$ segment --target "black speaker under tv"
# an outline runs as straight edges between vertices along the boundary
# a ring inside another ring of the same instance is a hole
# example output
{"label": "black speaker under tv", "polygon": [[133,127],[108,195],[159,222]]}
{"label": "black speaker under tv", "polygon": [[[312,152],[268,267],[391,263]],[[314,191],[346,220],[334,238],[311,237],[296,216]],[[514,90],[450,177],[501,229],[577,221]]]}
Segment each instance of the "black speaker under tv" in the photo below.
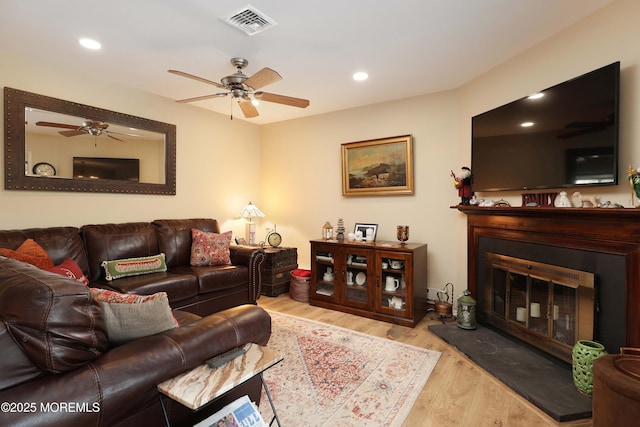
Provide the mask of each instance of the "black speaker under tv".
{"label": "black speaker under tv", "polygon": [[549,88],[532,95],[472,117],[472,154],[471,167],[474,178],[473,190],[482,192],[491,191],[547,189],[605,185],[616,185],[618,181],[618,139],[620,62],[616,62]]}
{"label": "black speaker under tv", "polygon": [[101,179],[125,181],[135,182],[139,182],[139,159],[129,158],[108,158],[86,157],[73,157],[73,177],[77,179]]}

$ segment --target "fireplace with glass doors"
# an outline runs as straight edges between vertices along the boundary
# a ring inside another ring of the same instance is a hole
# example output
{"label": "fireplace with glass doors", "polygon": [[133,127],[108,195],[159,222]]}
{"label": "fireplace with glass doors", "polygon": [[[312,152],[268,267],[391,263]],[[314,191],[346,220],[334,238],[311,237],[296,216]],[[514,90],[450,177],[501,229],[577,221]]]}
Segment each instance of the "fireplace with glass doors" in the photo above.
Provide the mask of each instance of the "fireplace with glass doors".
{"label": "fireplace with glass doors", "polygon": [[621,346],[640,347],[640,271],[640,209],[534,208],[521,207],[496,208],[456,206],[467,215],[468,247],[468,287],[478,304],[477,309],[478,321],[482,324],[498,329],[562,360],[570,362],[572,348],[577,340],[590,339],[603,343],[610,353],[617,353]]}

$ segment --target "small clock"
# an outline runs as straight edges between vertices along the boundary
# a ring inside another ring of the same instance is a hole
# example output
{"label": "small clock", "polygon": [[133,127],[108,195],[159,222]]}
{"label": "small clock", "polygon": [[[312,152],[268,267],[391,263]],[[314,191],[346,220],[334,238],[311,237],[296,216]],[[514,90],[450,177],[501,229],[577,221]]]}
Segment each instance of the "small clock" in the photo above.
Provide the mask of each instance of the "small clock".
{"label": "small clock", "polygon": [[268,234],[266,239],[268,244],[273,247],[277,247],[281,244],[282,240],[282,238],[280,234],[276,232],[276,227],[274,223],[274,227],[273,231]]}
{"label": "small clock", "polygon": [[53,165],[50,164],[45,162],[40,162],[36,164],[35,164],[32,170],[35,175],[42,176],[55,176],[56,174],[56,170]]}

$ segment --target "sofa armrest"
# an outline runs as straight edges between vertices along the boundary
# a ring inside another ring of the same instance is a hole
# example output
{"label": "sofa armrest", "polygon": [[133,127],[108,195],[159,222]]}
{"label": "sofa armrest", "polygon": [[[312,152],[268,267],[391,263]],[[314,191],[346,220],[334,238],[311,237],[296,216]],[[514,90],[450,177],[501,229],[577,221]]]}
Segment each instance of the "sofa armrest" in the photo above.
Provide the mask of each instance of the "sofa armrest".
{"label": "sofa armrest", "polygon": [[[190,315],[180,316],[188,323],[173,330],[139,339],[111,349],[95,360],[76,369],[60,374],[46,375],[4,390],[0,390],[0,402],[18,402],[26,404],[23,411],[0,414],[0,424],[23,427],[42,425],[61,427],[73,425],[112,426],[149,407],[158,403],[158,384],[200,365],[210,358],[231,349],[252,342],[266,346],[271,333],[271,318],[265,310],[253,305],[245,305],[223,311],[200,319]],[[75,411],[57,410],[60,404],[71,402]],[[48,405],[52,405],[50,411],[42,411]],[[154,413],[161,414],[159,406]],[[142,425],[159,425],[151,422]]]}
{"label": "sofa armrest", "polygon": [[232,265],[238,265],[247,266],[249,273],[249,293],[250,301],[254,302],[258,300],[260,296],[261,278],[261,271],[262,265],[265,259],[264,250],[259,247],[232,245],[230,248],[230,257]]}

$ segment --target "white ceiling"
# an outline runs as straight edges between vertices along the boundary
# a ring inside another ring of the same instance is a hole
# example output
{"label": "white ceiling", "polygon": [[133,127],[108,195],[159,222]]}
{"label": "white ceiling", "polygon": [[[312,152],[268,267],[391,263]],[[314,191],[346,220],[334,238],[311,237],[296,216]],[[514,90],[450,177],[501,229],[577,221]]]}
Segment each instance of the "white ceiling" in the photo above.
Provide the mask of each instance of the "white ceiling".
{"label": "white ceiling", "polygon": [[[268,92],[309,99],[312,105],[304,109],[263,102],[259,105],[260,116],[249,121],[263,124],[452,89],[460,86],[582,19],[613,0],[251,0],[57,0],[0,0],[0,49],[45,62],[58,69],[84,73],[173,99],[181,99],[220,92],[213,86],[170,74],[167,69],[177,69],[215,81],[236,71],[228,60],[235,56],[250,60],[245,72],[249,76],[265,67],[274,68],[284,79],[262,89]],[[250,4],[279,23],[275,27],[250,37],[218,19]],[[217,98],[192,104],[224,114],[231,113],[230,98]],[[96,52],[81,48],[77,41],[81,37],[94,38],[102,43],[103,49]],[[371,76],[364,82],[354,82],[350,75],[363,69]],[[243,118],[239,108],[233,106],[234,118]]]}

